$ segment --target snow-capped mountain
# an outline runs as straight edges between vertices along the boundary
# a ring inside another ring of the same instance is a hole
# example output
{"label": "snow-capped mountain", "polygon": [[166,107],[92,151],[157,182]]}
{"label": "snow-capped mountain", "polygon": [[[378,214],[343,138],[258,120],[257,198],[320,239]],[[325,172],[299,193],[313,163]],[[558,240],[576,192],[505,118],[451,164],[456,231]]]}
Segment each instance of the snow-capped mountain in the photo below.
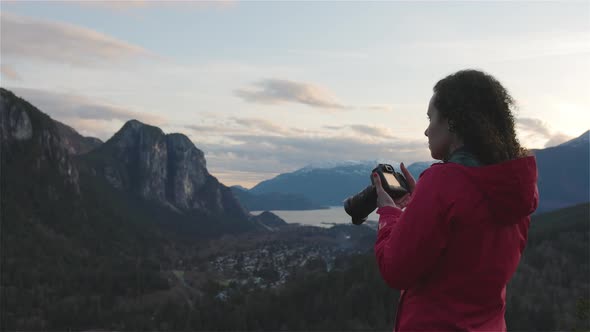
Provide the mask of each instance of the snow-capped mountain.
{"label": "snow-capped mountain", "polygon": [[[300,194],[319,204],[335,206],[340,205],[348,197],[357,193],[370,184],[371,171],[380,163],[387,163],[392,165],[396,170],[400,172],[400,163],[394,161],[377,160],[373,161],[354,161],[323,163],[310,165],[290,173],[281,174],[272,179],[264,181],[252,188],[250,192],[258,194],[267,193],[285,193]],[[433,162],[417,162],[407,167],[416,180],[422,171],[429,167]]]}
{"label": "snow-capped mountain", "polygon": [[[249,191],[256,194],[269,193],[284,193],[299,194],[310,199],[314,203],[333,206],[340,205],[348,197],[357,193],[370,184],[370,175],[373,168],[380,163],[389,163],[399,172],[399,162],[383,160],[367,161],[323,162],[310,165],[290,173],[285,173],[260,183]],[[544,212],[570,206],[589,201],[589,179],[590,169],[589,152],[590,130],[578,137],[555,147],[531,151],[536,155],[539,174],[538,182],[540,195],[540,202],[537,212]],[[408,169],[415,179],[435,161],[415,163],[408,165]]]}

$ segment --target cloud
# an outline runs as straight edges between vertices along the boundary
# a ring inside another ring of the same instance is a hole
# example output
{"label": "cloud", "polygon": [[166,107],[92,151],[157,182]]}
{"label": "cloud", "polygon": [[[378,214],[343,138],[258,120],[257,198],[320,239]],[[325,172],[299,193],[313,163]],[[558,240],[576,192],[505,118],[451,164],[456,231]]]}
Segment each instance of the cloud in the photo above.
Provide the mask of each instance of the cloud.
{"label": "cloud", "polygon": [[365,52],[354,51],[350,50],[339,50],[317,49],[292,49],[288,50],[285,50],[285,53],[294,55],[299,57],[314,58],[324,58],[332,60],[337,59],[353,60],[357,60],[360,62],[365,62],[370,60],[369,54]]}
{"label": "cloud", "polygon": [[185,128],[190,130],[201,137],[206,136],[220,136],[229,137],[232,135],[251,135],[263,133],[269,135],[293,135],[301,132],[301,130],[296,128],[288,128],[280,125],[268,120],[259,118],[252,118],[230,117],[229,118],[217,119],[213,119],[209,120],[209,123],[203,124],[180,125],[181,128]]}
{"label": "cloud", "polygon": [[101,139],[104,142],[113,136],[114,133],[118,131],[121,127],[122,123],[116,123],[93,119],[71,118],[66,118],[62,119],[55,119],[73,128],[80,134],[84,136],[96,137]]}
{"label": "cloud", "polygon": [[430,160],[430,156],[425,140],[412,140],[392,139],[375,142],[357,137],[337,136],[281,136],[259,135],[231,135],[231,138],[240,143],[231,145],[223,144],[207,144],[203,146],[209,165],[219,171],[224,171],[228,172],[233,170],[248,171],[257,171],[263,173],[285,172],[295,170],[318,160],[342,161],[347,160],[372,160],[379,159],[408,162]]}
{"label": "cloud", "polygon": [[31,103],[43,112],[48,114],[52,117],[71,126],[87,135],[98,137],[104,140],[109,138],[125,122],[132,119],[136,119],[151,125],[161,126],[166,124],[166,120],[160,116],[148,113],[133,111],[123,107],[93,100],[87,97],[78,95],[58,93],[42,90],[22,88],[13,88],[12,91],[17,95]]}
{"label": "cloud", "polygon": [[361,134],[362,134],[375,137],[387,138],[391,138],[395,137],[392,134],[390,129],[388,128],[376,126],[362,125],[350,125],[349,127],[353,130]]}
{"label": "cloud", "polygon": [[286,128],[264,119],[254,118],[233,118],[234,122],[241,126],[254,129],[258,129],[264,132],[269,133],[283,134],[287,134],[291,132],[290,130]]}
{"label": "cloud", "polygon": [[363,160],[385,160],[410,163],[416,161],[431,161],[426,139],[411,140],[394,137],[388,128],[378,126],[356,125],[326,126],[311,130],[285,126],[263,118],[219,117],[200,124],[180,126],[190,132],[186,135],[205,153],[209,170],[227,184],[240,184],[250,186],[279,173],[289,172],[303,167],[319,160],[330,161]]}
{"label": "cloud", "polygon": [[340,130],[344,128],[346,128],[346,126],[336,126],[326,125],[322,127],[329,130]]}
{"label": "cloud", "polygon": [[4,64],[0,64],[0,73],[2,76],[11,80],[18,81],[22,80],[21,79],[20,77],[12,67],[8,65]]}
{"label": "cloud", "polygon": [[243,186],[247,188],[251,188],[262,181],[267,180],[276,176],[280,173],[262,173],[255,171],[239,171],[235,170],[229,171],[210,170],[211,174],[216,177],[226,186],[239,185]]}
{"label": "cloud", "polygon": [[551,137],[547,142],[545,145],[545,148],[556,146],[573,139],[574,138],[570,136],[562,133],[558,133],[551,136]]}
{"label": "cloud", "polygon": [[296,103],[303,104],[313,107],[320,108],[342,110],[355,109],[368,111],[389,112],[393,110],[392,105],[380,104],[375,104],[364,106],[355,107],[350,105],[345,105],[339,102],[335,96],[326,89],[313,84],[280,79],[264,79],[248,87],[235,90],[234,95],[247,102],[253,103],[266,104]]}
{"label": "cloud", "polygon": [[526,136],[530,139],[539,138],[547,140],[545,144],[545,148],[555,146],[572,139],[573,137],[567,135],[560,132],[553,132],[546,123],[539,119],[531,118],[518,118],[516,121],[517,126],[523,131],[529,134]]}
{"label": "cloud", "polygon": [[143,58],[158,58],[153,54],[139,46],[124,42],[90,29],[69,24],[42,20],[19,16],[7,13],[0,13],[2,33],[2,57],[27,58],[80,66],[89,66],[109,63],[116,63]]}
{"label": "cloud", "polygon": [[547,124],[541,120],[532,118],[517,118],[517,125],[520,125],[524,129],[546,137],[551,136],[551,132]]}
{"label": "cloud", "polygon": [[393,106],[391,105],[386,105],[380,104],[382,105],[377,104],[376,105],[372,105],[361,107],[364,109],[369,111],[386,112],[390,112],[393,110]]}
{"label": "cloud", "polygon": [[362,135],[377,138],[395,138],[390,128],[380,126],[362,125],[355,124],[353,125],[334,126],[326,125],[322,127],[332,131],[336,131],[348,129],[352,131]]}
{"label": "cloud", "polygon": [[[224,129],[222,126],[208,125],[186,125],[182,127],[195,131],[196,133],[205,134],[218,134],[222,133]],[[225,133],[226,131],[227,133],[227,127],[226,129]]]}
{"label": "cloud", "polygon": [[338,109],[342,110],[351,108],[340,103],[327,90],[312,84],[297,82],[281,79],[266,79],[256,83],[251,87],[235,90],[234,94],[247,102],[265,104],[278,104],[287,102],[304,104],[312,107],[330,109]]}
{"label": "cloud", "polygon": [[116,11],[121,11],[155,7],[178,7],[182,9],[191,8],[208,8],[212,7],[217,8],[227,8],[232,7],[238,3],[234,0],[186,1],[168,1],[146,0],[125,0],[91,1],[85,0],[87,1],[63,1],[64,4],[72,4],[81,6],[85,6],[103,8]]}

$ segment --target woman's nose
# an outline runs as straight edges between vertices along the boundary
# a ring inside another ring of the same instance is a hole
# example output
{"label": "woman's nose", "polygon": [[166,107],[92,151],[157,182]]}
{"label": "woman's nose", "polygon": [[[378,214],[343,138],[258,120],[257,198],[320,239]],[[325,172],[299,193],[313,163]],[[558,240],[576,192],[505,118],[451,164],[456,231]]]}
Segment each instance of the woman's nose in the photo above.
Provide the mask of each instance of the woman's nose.
{"label": "woman's nose", "polygon": [[428,136],[428,128],[427,128],[424,133],[427,138]]}

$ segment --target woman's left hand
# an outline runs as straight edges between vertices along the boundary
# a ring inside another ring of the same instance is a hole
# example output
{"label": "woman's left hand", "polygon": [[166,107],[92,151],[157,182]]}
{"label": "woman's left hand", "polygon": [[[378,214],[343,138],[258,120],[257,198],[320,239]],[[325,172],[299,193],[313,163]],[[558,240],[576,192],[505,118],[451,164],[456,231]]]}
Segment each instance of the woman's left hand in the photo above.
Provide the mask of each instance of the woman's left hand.
{"label": "woman's left hand", "polygon": [[377,208],[387,206],[397,207],[397,206],[394,201],[391,197],[383,188],[380,180],[381,180],[377,173],[373,173],[377,195]]}

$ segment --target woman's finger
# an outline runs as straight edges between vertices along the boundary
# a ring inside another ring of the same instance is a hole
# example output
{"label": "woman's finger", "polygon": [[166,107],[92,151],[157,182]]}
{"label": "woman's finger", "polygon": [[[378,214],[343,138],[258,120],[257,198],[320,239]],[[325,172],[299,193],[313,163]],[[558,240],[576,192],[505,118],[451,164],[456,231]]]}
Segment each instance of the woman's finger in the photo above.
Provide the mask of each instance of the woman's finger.
{"label": "woman's finger", "polygon": [[374,173],[373,174],[374,184],[377,189],[382,189],[381,179],[380,178],[376,172]]}
{"label": "woman's finger", "polygon": [[416,185],[416,181],[415,180],[409,171],[408,171],[403,162],[402,162],[400,166],[401,169],[403,174],[407,181],[409,188],[410,192],[413,192]]}
{"label": "woman's finger", "polygon": [[375,181],[375,187],[376,189],[378,194],[385,193],[386,195],[386,192],[383,187],[382,185],[380,176],[377,173],[373,173],[373,177]]}
{"label": "woman's finger", "polygon": [[393,200],[385,190],[383,189],[379,175],[377,173],[373,173],[374,184],[376,189],[377,195],[377,207],[390,206],[396,206],[395,202]]}

